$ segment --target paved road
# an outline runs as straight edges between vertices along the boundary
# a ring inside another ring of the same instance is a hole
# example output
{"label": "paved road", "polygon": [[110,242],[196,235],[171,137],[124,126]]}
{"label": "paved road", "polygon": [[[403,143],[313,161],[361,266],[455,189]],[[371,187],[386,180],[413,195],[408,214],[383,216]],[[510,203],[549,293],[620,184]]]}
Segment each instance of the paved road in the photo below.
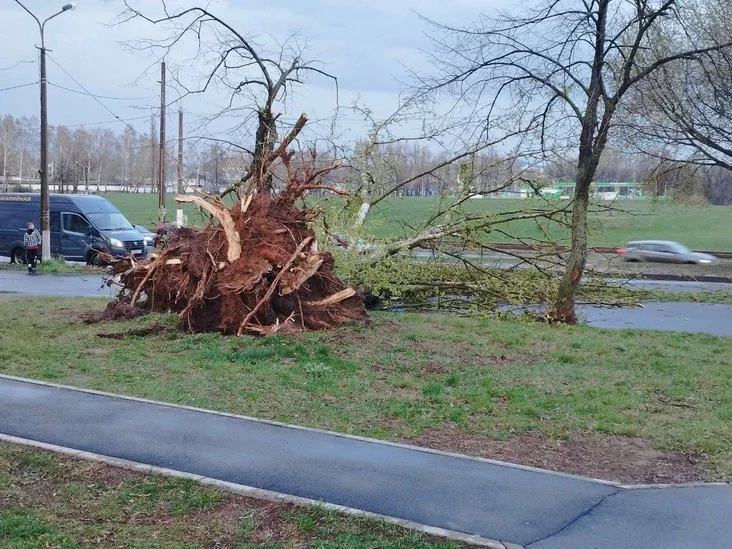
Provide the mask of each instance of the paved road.
{"label": "paved road", "polygon": [[[718,335],[732,335],[732,304],[710,304],[685,302],[667,302],[663,303],[647,303],[644,308],[624,308],[582,307],[581,318],[590,325],[608,328],[625,328],[671,330],[707,333]],[[34,276],[30,276],[21,271],[0,271],[0,291],[9,291],[24,295],[70,296],[89,297],[110,297],[116,294],[117,288],[105,286],[101,275],[55,275],[51,274]],[[678,282],[674,283],[662,282],[670,287],[699,289],[694,282]],[[717,286],[729,286],[724,283]]]}
{"label": "paved road", "polygon": [[0,291],[17,293],[27,295],[78,297],[109,297],[117,293],[115,287],[106,287],[100,274],[84,274],[80,275],[56,274],[39,274],[32,276],[23,271],[8,270],[0,272]]}
{"label": "paved road", "polygon": [[710,293],[721,292],[732,292],[732,283],[677,280],[634,279],[628,280],[615,278],[609,278],[605,280],[609,283],[632,289],[651,290],[659,290],[673,292],[706,292]]}
{"label": "paved road", "polygon": [[490,462],[441,454],[285,426],[64,389],[0,377],[0,433],[207,476],[218,479],[342,505],[540,549],[636,548],[693,549],[728,549],[732,534],[732,486],[632,490],[584,479],[518,468]]}
{"label": "paved road", "polygon": [[646,304],[641,308],[614,308],[582,306],[579,313],[582,321],[592,326],[607,328],[626,328],[656,330],[665,330],[704,333],[722,336],[732,336],[732,304],[681,302],[655,302]]}

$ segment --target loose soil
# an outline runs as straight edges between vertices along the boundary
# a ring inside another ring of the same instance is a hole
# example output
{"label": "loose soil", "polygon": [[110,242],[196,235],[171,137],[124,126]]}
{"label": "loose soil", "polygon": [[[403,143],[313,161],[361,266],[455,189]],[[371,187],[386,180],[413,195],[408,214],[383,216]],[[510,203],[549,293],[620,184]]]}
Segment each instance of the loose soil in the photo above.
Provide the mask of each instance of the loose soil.
{"label": "loose soil", "polygon": [[575,433],[567,440],[555,440],[533,433],[523,433],[512,436],[505,440],[496,440],[483,435],[468,434],[456,427],[427,428],[419,436],[403,439],[407,443],[439,450],[453,452],[590,477],[630,484],[656,484],[701,482],[707,480],[704,456],[677,451],[662,451],[654,449],[649,441],[638,438],[602,435],[598,433]]}
{"label": "loose soil", "polygon": [[167,325],[160,323],[153,323],[150,325],[142,328],[130,330],[122,332],[115,332],[109,333],[101,332],[96,335],[99,337],[109,339],[124,339],[128,337],[144,337],[152,335],[156,335],[167,332],[169,328]]}

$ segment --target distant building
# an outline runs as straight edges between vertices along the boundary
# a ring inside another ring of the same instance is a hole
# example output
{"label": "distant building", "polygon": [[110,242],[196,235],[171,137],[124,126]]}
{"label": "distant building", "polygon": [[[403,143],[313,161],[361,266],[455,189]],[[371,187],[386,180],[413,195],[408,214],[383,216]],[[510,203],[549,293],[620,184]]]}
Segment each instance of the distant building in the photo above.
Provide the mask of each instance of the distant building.
{"label": "distant building", "polygon": [[[639,182],[618,182],[596,181],[591,184],[590,190],[592,195],[595,199],[604,200],[629,199],[642,198],[643,194],[642,190],[643,184]],[[560,197],[570,198],[574,195],[576,183],[572,182],[557,181],[551,186],[561,191]]]}
{"label": "distant building", "polygon": [[[532,187],[525,185],[517,190],[510,190],[487,194],[492,198],[529,198],[538,194],[545,198],[569,199],[574,196],[576,182],[562,181],[555,181],[536,190]],[[611,182],[600,181],[591,183],[591,194],[594,199],[608,201],[620,199],[630,199],[643,198],[643,184],[639,182]]]}

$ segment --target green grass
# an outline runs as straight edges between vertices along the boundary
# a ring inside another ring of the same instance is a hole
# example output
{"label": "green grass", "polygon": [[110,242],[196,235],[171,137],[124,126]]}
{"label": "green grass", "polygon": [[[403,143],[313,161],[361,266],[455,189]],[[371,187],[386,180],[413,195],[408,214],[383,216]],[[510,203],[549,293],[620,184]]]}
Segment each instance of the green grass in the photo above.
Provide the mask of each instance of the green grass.
{"label": "green grass", "polygon": [[[112,202],[125,216],[132,223],[152,228],[158,223],[158,194],[139,194],[112,192],[110,193],[100,193],[100,195]],[[190,223],[195,223],[202,218],[198,212],[198,208],[194,205],[189,203],[180,205],[175,201],[175,194],[170,193],[166,194],[166,209],[168,221],[175,221],[175,210],[181,206]]]}
{"label": "green grass", "polygon": [[0,505],[0,547],[11,549],[80,549],[84,548],[193,549],[213,547],[249,549],[324,548],[353,549],[458,549],[459,544],[429,539],[422,535],[381,522],[352,517],[314,507],[296,507],[289,504],[265,502],[226,493],[214,488],[201,486],[189,480],[137,474],[105,465],[82,461],[8,444],[0,444]]}
{"label": "green grass", "polygon": [[386,439],[401,440],[429,429],[454,429],[461,436],[504,437],[512,433],[535,432],[562,439],[581,431],[643,437],[660,449],[676,449],[707,454],[713,478],[732,478],[732,339],[701,334],[599,329],[583,326],[558,326],[496,319],[417,314],[375,314],[372,325],[300,336],[224,337],[217,334],[186,335],[171,329],[149,337],[100,338],[100,332],[121,332],[160,321],[173,327],[175,318],[159,315],[125,322],[86,326],[78,321],[77,312],[104,306],[104,300],[21,299],[0,295],[0,372],[17,375]]}
{"label": "green grass", "polygon": [[[603,213],[590,214],[590,224],[589,241],[591,245],[604,246],[618,246],[629,240],[648,239],[677,240],[695,249],[732,250],[732,233],[719,229],[729,226],[732,215],[732,206],[690,206],[650,200],[616,201],[615,206],[628,212],[618,211],[612,218]],[[405,234],[404,225],[415,225],[437,207],[438,199],[429,197],[388,198],[376,207],[367,221],[366,232],[376,238],[391,238]],[[157,220],[158,195],[121,193],[102,194],[113,203],[133,222],[151,227]],[[464,206],[465,211],[495,213],[532,207],[538,205],[531,200],[495,199],[469,200]],[[519,221],[503,227],[510,233],[520,237],[543,239],[542,230],[533,222]],[[555,224],[543,227],[554,240],[568,240],[569,231]],[[192,204],[184,204],[182,208],[192,223],[201,218]],[[170,219],[174,219],[176,205],[173,194],[166,197]],[[507,241],[509,237],[495,232],[487,238],[491,241]]]}
{"label": "green grass", "polygon": [[[98,267],[90,266],[68,263],[59,259],[53,258],[44,262],[37,262],[37,270],[39,273],[54,274],[78,274],[101,273],[102,269]],[[8,263],[0,263],[0,271],[27,271],[27,265],[20,265]]]}
{"label": "green grass", "polygon": [[[612,218],[603,213],[590,213],[590,227],[588,238],[590,245],[601,246],[618,246],[630,240],[651,239],[677,240],[695,249],[732,250],[732,235],[719,229],[729,225],[732,214],[732,208],[725,206],[685,206],[668,203],[660,203],[648,200],[617,202],[616,206],[629,212],[617,212]],[[390,200],[379,205],[368,229],[376,237],[383,238],[402,234],[402,223],[414,224],[435,207],[435,198],[410,197]],[[482,199],[469,201],[464,207],[467,212],[481,212],[494,213],[531,207],[533,201],[523,200]],[[544,239],[539,227],[533,222],[520,221],[503,226],[504,230],[518,237]],[[543,225],[552,239],[559,241],[568,241],[570,234],[568,230],[555,224]],[[505,235],[497,233],[488,236],[490,241],[508,241]]]}

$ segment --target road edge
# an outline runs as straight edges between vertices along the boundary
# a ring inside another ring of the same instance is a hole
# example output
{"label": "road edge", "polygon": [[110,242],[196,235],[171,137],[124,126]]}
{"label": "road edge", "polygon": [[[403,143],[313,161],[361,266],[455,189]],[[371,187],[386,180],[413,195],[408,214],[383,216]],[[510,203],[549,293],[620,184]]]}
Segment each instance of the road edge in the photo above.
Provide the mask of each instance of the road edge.
{"label": "road edge", "polygon": [[35,448],[89,461],[96,462],[137,472],[179,478],[189,479],[202,485],[212,486],[231,493],[266,501],[291,503],[300,506],[312,506],[353,516],[377,520],[428,535],[466,543],[490,549],[524,549],[522,545],[490,539],[479,536],[442,528],[335,504],[225,481],[173,469],[165,468],[66,447],[0,433],[0,442]]}

